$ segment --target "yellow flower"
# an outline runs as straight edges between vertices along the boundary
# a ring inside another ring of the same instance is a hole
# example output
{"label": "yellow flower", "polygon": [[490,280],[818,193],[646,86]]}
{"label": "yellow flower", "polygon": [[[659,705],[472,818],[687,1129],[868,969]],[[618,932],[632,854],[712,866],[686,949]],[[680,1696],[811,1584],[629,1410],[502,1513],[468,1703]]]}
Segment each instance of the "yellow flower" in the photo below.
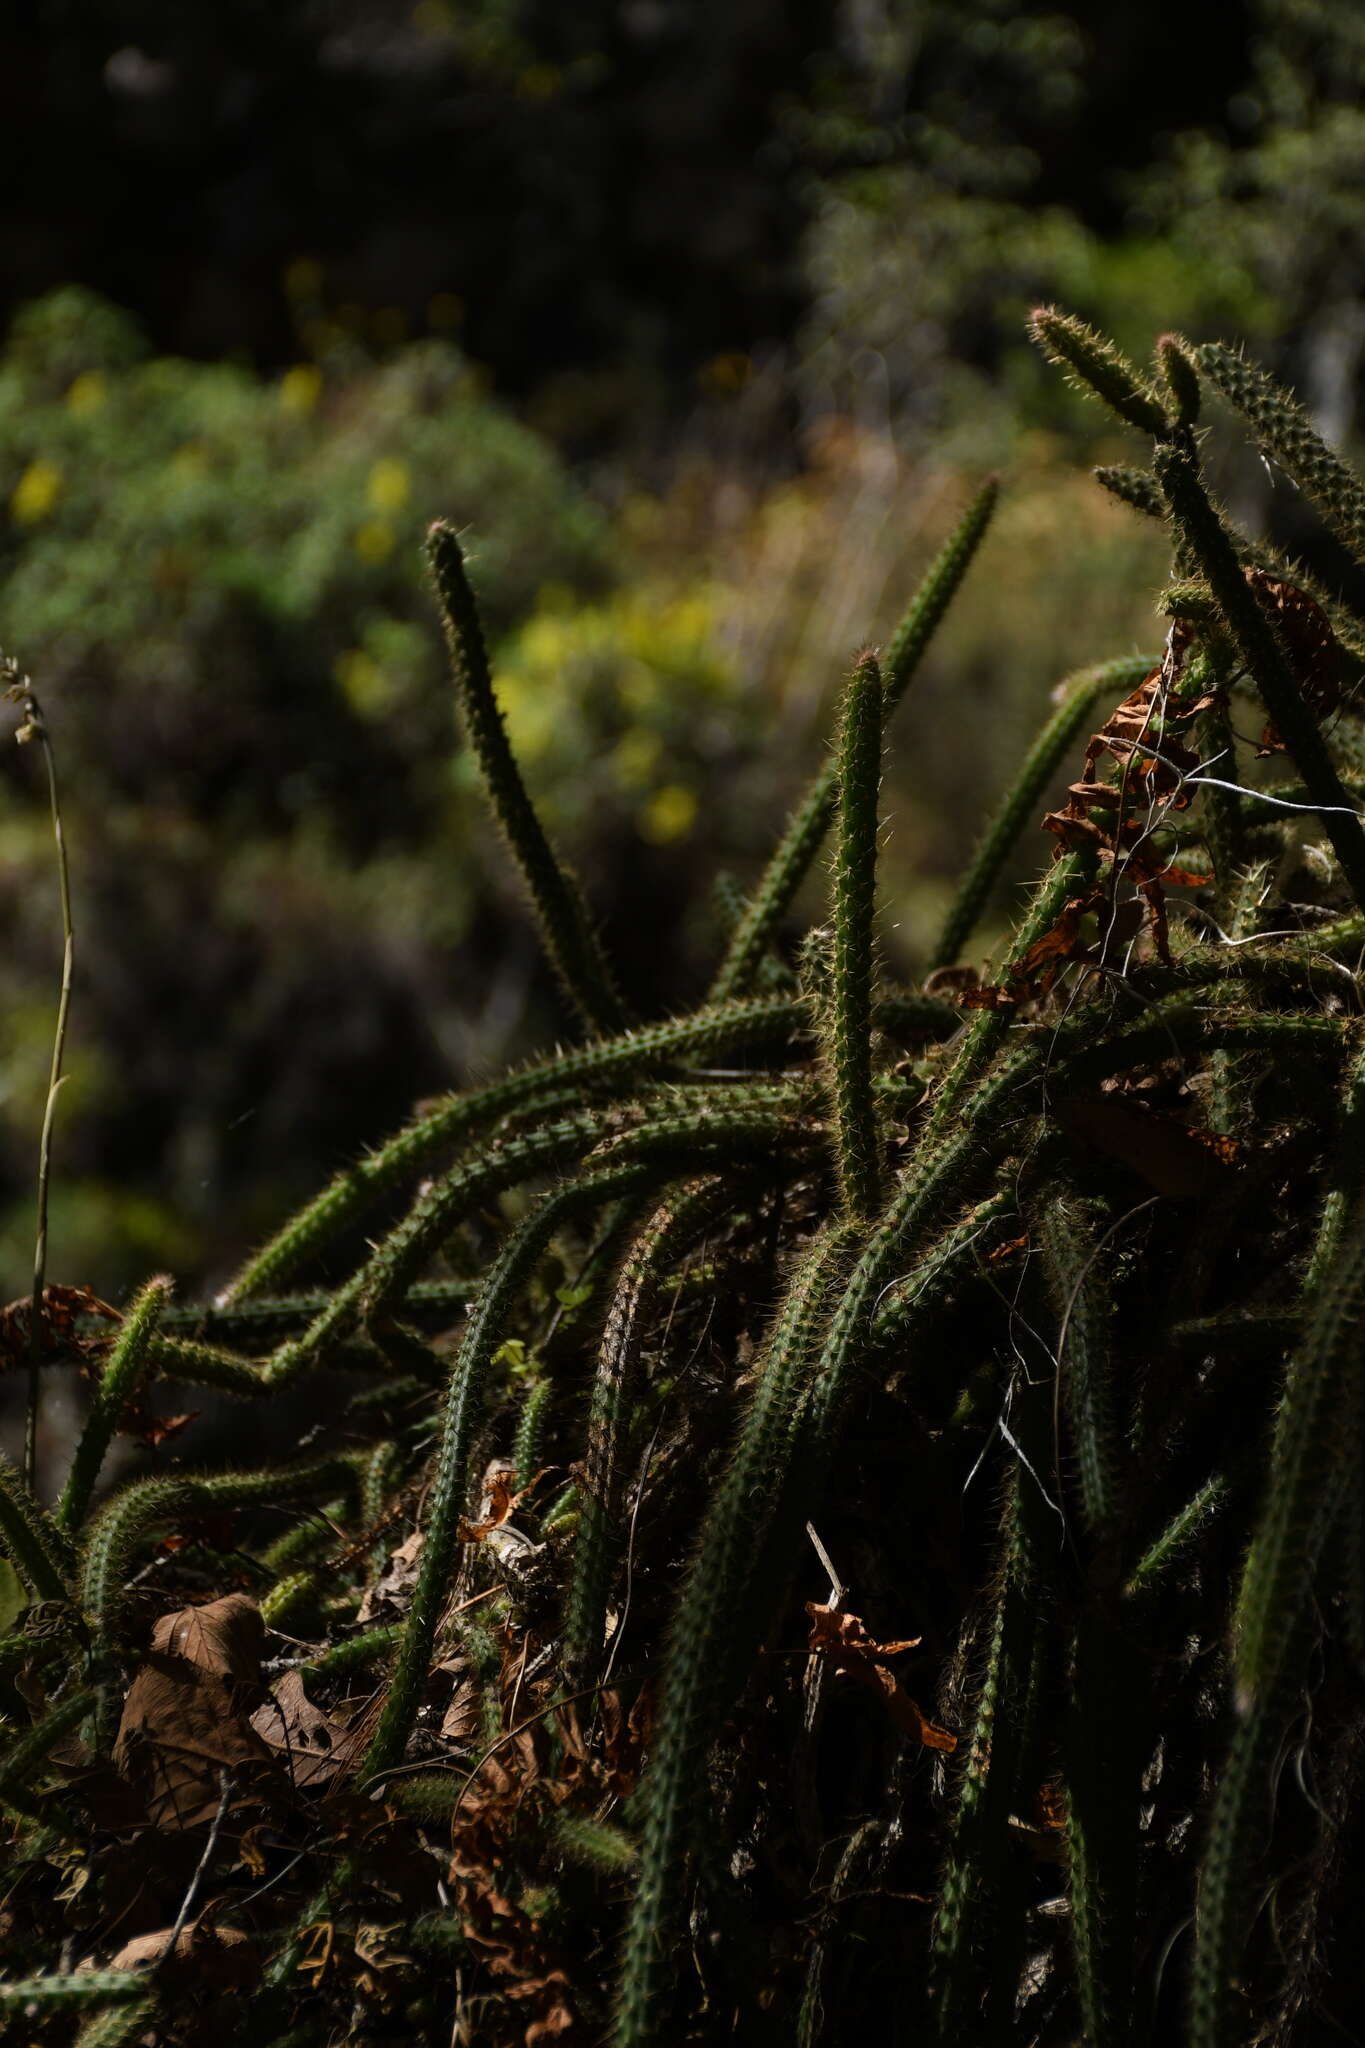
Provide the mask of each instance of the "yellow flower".
{"label": "yellow flower", "polygon": [[16,524],[26,526],[39,524],[51,513],[63,489],[63,474],[56,465],[43,458],[38,458],[27,467],[11,494],[9,511]]}
{"label": "yellow flower", "polygon": [[686,786],[675,784],[664,786],[655,792],[637,815],[637,826],[643,838],[656,845],[666,845],[686,836],[695,824],[699,806],[696,793]]}
{"label": "yellow flower", "polygon": [[286,411],[305,415],[314,408],[321,393],[323,382],[322,371],[312,363],[292,366],[281,379],[278,394],[280,406]]}
{"label": "yellow flower", "polygon": [[399,512],[407,501],[410,491],[410,473],[405,464],[393,458],[384,458],[377,461],[370,470],[366,492],[368,504],[374,512],[383,515],[391,515]]}
{"label": "yellow flower", "polygon": [[662,740],[658,734],[643,728],[633,728],[622,736],[613,749],[610,758],[611,772],[619,786],[628,790],[646,789],[654,777],[662,750]]}
{"label": "yellow flower", "polygon": [[338,656],[334,665],[334,676],[352,708],[363,718],[383,717],[392,707],[394,693],[392,685],[383,668],[364,649],[352,648]]}

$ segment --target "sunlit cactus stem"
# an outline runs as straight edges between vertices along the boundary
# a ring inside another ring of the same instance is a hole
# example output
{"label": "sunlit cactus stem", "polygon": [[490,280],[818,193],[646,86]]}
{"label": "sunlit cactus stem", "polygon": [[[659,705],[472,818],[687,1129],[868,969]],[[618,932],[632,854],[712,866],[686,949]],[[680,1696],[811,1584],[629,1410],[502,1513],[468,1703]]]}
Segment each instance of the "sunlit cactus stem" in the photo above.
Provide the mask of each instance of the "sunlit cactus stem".
{"label": "sunlit cactus stem", "polygon": [[1266,708],[1307,786],[1358,904],[1365,909],[1365,832],[1332,761],[1320,729],[1301,692],[1268,619],[1245,580],[1232,545],[1202,485],[1192,457],[1171,446],[1158,447],[1153,464],[1177,530],[1208,581],[1244,661],[1262,695]]}
{"label": "sunlit cactus stem", "polygon": [[825,1066],[835,1114],[836,1157],[844,1210],[849,1217],[868,1221],[880,1205],[881,1172],[878,1131],[871,1086],[871,1024],[874,899],[881,764],[882,698],[880,672],[875,656],[866,653],[859,661],[847,689],[838,759],[838,833],[833,880],[833,945],[831,998],[825,1010]]}
{"label": "sunlit cactus stem", "polygon": [[162,1276],[146,1282],[131,1307],[99,1380],[93,1405],[79,1440],[69,1476],[55,1512],[61,1527],[70,1530],[82,1522],[111,1439],[119,1426],[125,1407],[135,1396],[150,1363],[150,1347],[163,1309],[169,1299],[171,1282]]}
{"label": "sunlit cactus stem", "polygon": [[453,527],[438,520],[428,532],[427,551],[442,608],[463,718],[497,821],[520,868],[537,915],[547,955],[569,1000],[593,1032],[606,1036],[624,1029],[624,1011],[605,958],[577,889],[552,852],[510,749],[492,684],[478,608],[466,574],[463,550]]}

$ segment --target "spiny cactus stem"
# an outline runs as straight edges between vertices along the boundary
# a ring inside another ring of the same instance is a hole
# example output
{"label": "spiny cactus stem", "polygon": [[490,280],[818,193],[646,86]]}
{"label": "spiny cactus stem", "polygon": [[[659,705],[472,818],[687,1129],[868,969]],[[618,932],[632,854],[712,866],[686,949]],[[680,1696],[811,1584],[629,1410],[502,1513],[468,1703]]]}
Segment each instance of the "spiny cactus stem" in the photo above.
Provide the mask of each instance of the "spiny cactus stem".
{"label": "spiny cactus stem", "polygon": [[0,2009],[35,2003],[45,2007],[69,2007],[127,2005],[140,2001],[151,2003],[147,1995],[147,1974],[142,1971],[90,1970],[61,1975],[37,1976],[0,1983]]}
{"label": "spiny cactus stem", "polygon": [[1345,1406],[1343,1374],[1357,1370],[1365,1317],[1365,1199],[1358,1197],[1341,1230],[1339,1247],[1320,1281],[1301,1346],[1291,1363],[1277,1420],[1264,1507],[1249,1551],[1237,1603],[1235,1646],[1238,1704],[1245,1714],[1259,1701],[1279,1702],[1289,1674],[1285,1659],[1295,1615],[1305,1608],[1338,1491],[1338,1474],[1345,1437],[1334,1419]]}
{"label": "spiny cactus stem", "polygon": [[637,1886],[628,1921],[614,2039],[617,2048],[650,2048],[663,2037],[673,1978],[672,1943],[684,1911],[686,1860],[698,1814],[697,1786],[734,1690],[739,1653],[767,1624],[754,1590],[763,1577],[773,1523],[789,1473],[800,1394],[823,1315],[845,1263],[850,1232],[833,1230],[818,1239],[802,1261],[765,1347],[753,1395],[725,1475],[713,1494],[694,1558],[675,1608],[660,1695],[657,1734],[642,1790],[645,1812]]}
{"label": "spiny cactus stem", "polygon": [[1035,1514],[1024,1497],[1020,1466],[1012,1465],[1006,1479],[1000,1550],[986,1659],[969,1736],[962,1746],[948,1859],[941,1882],[931,1941],[930,1964],[940,2048],[977,2048],[984,2036],[985,2003],[1013,2008],[1015,1938],[1000,1926],[1006,1914],[1011,1812],[1025,1811],[1036,1786],[1036,1753],[1041,1727],[1053,1606]]}
{"label": "spiny cactus stem", "polygon": [[1161,440],[1169,433],[1171,424],[1155,393],[1115,345],[1084,322],[1053,307],[1040,307],[1030,316],[1029,331],[1044,354],[1073,373],[1073,380],[1095,392],[1127,423]]}
{"label": "spiny cactus stem", "polygon": [[1124,1601],[1137,1601],[1157,1591],[1168,1572],[1183,1558],[1225,1504],[1230,1484],[1222,1474],[1216,1473],[1204,1482],[1182,1509],[1176,1514],[1134,1567],[1123,1590]]}
{"label": "spiny cactus stem", "polygon": [[1065,1337],[1065,1354],[1058,1367],[1070,1439],[1078,1471],[1083,1516],[1095,1544],[1111,1544],[1117,1538],[1122,1502],[1123,1433],[1112,1355],[1112,1305],[1099,1256],[1109,1228],[1096,1204],[1079,1199],[1063,1180],[1044,1207],[1040,1236],[1052,1299]]}
{"label": "spiny cactus stem", "polygon": [[733,1051],[755,1042],[794,1037],[810,1029],[805,1004],[790,995],[768,995],[721,1003],[541,1060],[473,1093],[444,1098],[373,1153],[350,1165],[253,1257],[218,1298],[217,1309],[235,1308],[267,1286],[273,1287],[361,1214],[378,1195],[428,1164],[442,1149],[477,1134],[512,1113],[537,1107],[544,1116],[546,1099],[571,1089],[587,1089],[676,1061]]}
{"label": "spiny cactus stem", "polygon": [[617,1520],[620,1512],[622,1440],[630,1413],[641,1348],[669,1268],[719,1211],[732,1192],[727,1182],[709,1176],[671,1192],[648,1219],[631,1246],[614,1293],[601,1344],[591,1399],[581,1493],[582,1509],[576,1537],[564,1625],[566,1667],[575,1678],[587,1675],[601,1656],[610,1579],[618,1544]]}
{"label": "spiny cactus stem", "polygon": [[594,1172],[548,1196],[510,1238],[489,1273],[472,1307],[451,1375],[431,1489],[431,1503],[418,1579],[404,1629],[385,1709],[362,1764],[362,1775],[368,1782],[399,1765],[428,1680],[432,1647],[454,1573],[468,1481],[469,1452],[482,1401],[485,1374],[502,1337],[509,1308],[556,1230],[569,1215],[635,1193],[648,1184],[652,1168],[639,1162]]}
{"label": "spiny cactus stem", "polygon": [[137,1547],[159,1522],[215,1508],[249,1506],[258,1502],[285,1503],[336,1490],[339,1484],[355,1488],[355,1460],[343,1454],[299,1465],[211,1475],[158,1478],[136,1481],[114,1496],[89,1526],[82,1553],[80,1603],[90,1625],[97,1658],[108,1658],[115,1646],[121,1599]]}
{"label": "spiny cactus stem", "polygon": [[1174,522],[1209,583],[1273,721],[1310,793],[1359,906],[1365,910],[1365,832],[1333,765],[1321,731],[1298,686],[1268,620],[1241,573],[1233,547],[1200,481],[1197,467],[1187,454],[1173,447],[1159,447],[1153,463]]}
{"label": "spiny cactus stem", "polygon": [[55,1519],[66,1530],[74,1529],[83,1520],[110,1442],[128,1402],[134,1398],[150,1363],[150,1347],[163,1309],[169,1298],[172,1283],[163,1276],[148,1281],[134,1300],[101,1375],[92,1407],[78,1443],[71,1470],[55,1511]]}
{"label": "spiny cactus stem", "polygon": [[577,889],[556,859],[526,790],[508,741],[491,681],[481,622],[458,538],[451,526],[437,521],[428,533],[428,554],[443,613],[462,714],[496,819],[521,872],[537,915],[547,955],[567,996],[594,1034],[609,1035],[624,1029],[624,1011],[607,963]]}
{"label": "spiny cactus stem", "polygon": [[95,1705],[97,1696],[94,1688],[83,1688],[60,1701],[46,1712],[41,1719],[14,1743],[0,1760],[0,1804],[18,1804],[23,1811],[33,1810],[27,1794],[29,1781],[61,1740],[78,1727]]}
{"label": "spiny cactus stem", "polygon": [[75,1552],[64,1531],[49,1517],[10,1461],[0,1451],[0,1539],[19,1572],[38,1598],[61,1602],[69,1598],[70,1582],[75,1566]]}
{"label": "spiny cactus stem", "polygon": [[[1007,1009],[979,1011],[965,1032],[955,1060],[937,1090],[925,1136],[926,1145],[934,1143],[947,1130],[967,1092],[975,1085],[1006,1033],[1011,1019]],[[1080,855],[1070,855],[1054,864],[1035,893],[1034,900],[1014,942],[1016,953],[1021,954],[1055,923],[1068,897],[1073,893],[1084,870]]]}
{"label": "spiny cactus stem", "polygon": [[870,654],[861,657],[848,686],[838,756],[838,834],[833,883],[834,950],[832,1000],[828,1007],[827,1080],[835,1113],[836,1158],[844,1210],[849,1219],[866,1221],[877,1211],[882,1178],[871,1072],[871,1008],[878,802],[881,768],[882,692],[878,661]]}
{"label": "spiny cactus stem", "polygon": [[1180,427],[1191,428],[1196,424],[1200,413],[1201,394],[1195,356],[1190,344],[1178,335],[1164,334],[1158,338],[1155,350],[1156,360],[1171,399],[1175,420]]}
{"label": "spiny cactus stem", "polygon": [[1365,489],[1349,468],[1317,434],[1301,405],[1274,379],[1222,343],[1207,343],[1196,351],[1198,362],[1221,393],[1249,421],[1264,454],[1282,467],[1313,502],[1329,526],[1360,559],[1365,561]]}

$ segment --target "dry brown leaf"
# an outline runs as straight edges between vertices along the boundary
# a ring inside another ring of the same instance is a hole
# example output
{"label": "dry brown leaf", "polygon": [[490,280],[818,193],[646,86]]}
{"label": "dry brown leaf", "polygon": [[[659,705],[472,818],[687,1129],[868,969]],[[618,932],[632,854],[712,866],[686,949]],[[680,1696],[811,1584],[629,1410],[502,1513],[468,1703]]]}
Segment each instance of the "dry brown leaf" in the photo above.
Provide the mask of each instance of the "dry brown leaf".
{"label": "dry brown leaf", "polygon": [[[178,1990],[196,1995],[254,1988],[260,1977],[260,1961],[247,1935],[237,1929],[210,1924],[207,1917],[182,1929],[176,1941],[173,1970]],[[169,1978],[173,1972],[166,1962],[173,1929],[168,1927],[130,1939],[108,1964],[90,1966],[129,1971],[163,1969]]]}
{"label": "dry brown leaf", "polygon": [[367,1588],[356,1615],[357,1626],[406,1614],[416,1585],[425,1538],[421,1530],[416,1530],[392,1554],[374,1585]]}
{"label": "dry brown leaf", "polygon": [[[1158,958],[1170,962],[1165,886],[1202,887],[1212,878],[1174,865],[1158,847],[1157,834],[1173,814],[1187,810],[1199,791],[1190,781],[1201,760],[1184,739],[1197,715],[1221,700],[1216,692],[1181,697],[1180,688],[1193,634],[1187,622],[1172,623],[1164,658],[1089,739],[1080,777],[1069,785],[1066,805],[1045,815],[1041,827],[1059,840],[1057,855],[1084,848],[1139,892],[1137,924],[1120,934],[1116,919],[1134,917],[1129,906],[1115,906],[1113,886],[1068,901],[1054,926],[1009,967],[1003,983],[964,990],[958,999],[962,1007],[1004,1009],[1046,995],[1064,967],[1073,961],[1113,967],[1115,954],[1134,935],[1144,912]],[[1310,674],[1321,691],[1314,708],[1322,709],[1330,697],[1329,628],[1313,603],[1289,586],[1266,584],[1259,572],[1247,572],[1263,603],[1274,605],[1282,629],[1301,636],[1293,651],[1301,681]],[[1103,959],[1080,940],[1082,920],[1096,914],[1103,933]],[[1106,757],[1114,779],[1102,780],[1100,768]]]}
{"label": "dry brown leaf", "polygon": [[[1340,703],[1341,647],[1324,612],[1306,592],[1261,570],[1248,567],[1243,573],[1264,610],[1272,617],[1310,711],[1320,721]],[[1259,758],[1284,751],[1284,743],[1272,722],[1268,722],[1262,732]]]}
{"label": "dry brown leaf", "polygon": [[233,1867],[246,1870],[252,1879],[258,1880],[264,1876],[268,1867],[267,1849],[269,1845],[267,1828],[265,1822],[258,1822],[245,1830],[237,1842],[238,1859]]}
{"label": "dry brown leaf", "polygon": [[259,1650],[263,1627],[258,1608],[243,1595],[232,1595],[201,1608],[186,1608],[160,1618],[153,1631],[152,1648],[126,1696],[114,1752],[116,1768],[141,1793],[153,1824],[175,1832],[210,1821],[219,1808],[224,1771],[238,1781],[259,1776],[270,1760],[270,1751],[251,1728],[246,1715],[258,1697]]}
{"label": "dry brown leaf", "polygon": [[398,1921],[386,1924],[363,1923],[356,1928],[353,1943],[356,1956],[369,1967],[379,1972],[398,1967],[411,1966],[415,1960],[397,1945],[395,1938],[407,1931],[406,1922]]}
{"label": "dry brown leaf", "polygon": [[200,1607],[186,1607],[159,1619],[153,1627],[151,1649],[184,1659],[204,1670],[222,1677],[248,1683],[257,1683],[265,1624],[257,1604],[243,1594],[231,1594]]}
{"label": "dry brown leaf", "polygon": [[270,1698],[251,1717],[251,1726],[258,1737],[284,1760],[295,1790],[315,1789],[329,1784],[356,1759],[364,1739],[360,1730],[334,1720],[307,1698],[299,1672],[287,1671],[273,1687]]}
{"label": "dry brown leaf", "polygon": [[637,1694],[627,1713],[620,1692],[614,1688],[606,1688],[599,1697],[599,1713],[609,1786],[618,1797],[625,1798],[633,1791],[640,1775],[644,1755],[652,1739],[654,1696],[651,1682],[647,1680]]}
{"label": "dry brown leaf", "polygon": [[985,1254],[985,1263],[990,1264],[1002,1263],[1019,1252],[1027,1249],[1029,1241],[1027,1233],[1000,1243]]}
{"label": "dry brown leaf", "polygon": [[463,1542],[478,1542],[504,1526],[518,1505],[536,1489],[546,1472],[557,1468],[545,1466],[522,1489],[515,1488],[515,1468],[509,1460],[495,1459],[488,1465],[484,1476],[478,1521],[473,1524],[462,1518],[459,1525],[459,1539]]}
{"label": "dry brown leaf", "polygon": [[159,1416],[150,1411],[140,1402],[131,1402],[124,1408],[118,1423],[119,1433],[133,1438],[149,1449],[159,1448],[161,1444],[176,1437],[198,1417],[201,1411],[189,1411],[170,1416]]}
{"label": "dry brown leaf", "polygon": [[878,1694],[896,1725],[928,1747],[950,1753],[957,1747],[957,1737],[925,1716],[917,1703],[905,1693],[884,1660],[917,1646],[919,1638],[880,1644],[869,1637],[861,1619],[834,1606],[807,1601],[806,1610],[812,1624],[807,1650],[828,1660],[834,1669]]}
{"label": "dry brown leaf", "polygon": [[959,998],[963,993],[976,987],[979,981],[979,973],[975,966],[967,963],[956,963],[937,968],[928,975],[923,984],[923,993],[929,997],[951,1000]]}
{"label": "dry brown leaf", "polygon": [[442,1720],[441,1735],[445,1741],[459,1745],[468,1745],[478,1737],[482,1724],[481,1705],[482,1689],[466,1658],[458,1656],[447,1660],[439,1668],[450,1671],[454,1678],[454,1687]]}
{"label": "dry brown leaf", "polygon": [[[61,1348],[87,1362],[103,1357],[111,1339],[104,1333],[82,1335],[77,1328],[77,1319],[88,1316],[115,1323],[123,1321],[119,1312],[96,1296],[90,1288],[49,1284],[42,1290],[38,1352],[45,1356]],[[0,1370],[26,1364],[30,1355],[29,1329],[32,1312],[32,1296],[19,1299],[0,1309]]]}

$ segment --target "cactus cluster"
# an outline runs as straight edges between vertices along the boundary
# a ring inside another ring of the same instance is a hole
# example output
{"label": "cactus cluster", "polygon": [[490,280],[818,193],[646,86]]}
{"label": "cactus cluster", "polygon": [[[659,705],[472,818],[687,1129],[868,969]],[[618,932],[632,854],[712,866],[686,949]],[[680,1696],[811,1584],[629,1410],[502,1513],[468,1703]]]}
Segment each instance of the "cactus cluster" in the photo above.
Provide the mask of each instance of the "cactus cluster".
{"label": "cactus cluster", "polygon": [[[147,1616],[146,1569],[166,1531],[185,1542],[161,1579],[193,1600],[245,1589],[322,1699],[373,1688],[350,1722],[346,1795],[248,1834],[226,1781],[193,1888],[249,1940],[261,1985],[241,2042],[448,2039],[526,2040],[840,2042],[877,2023],[891,2041],[984,2044],[1307,2041],[1350,2010],[1352,1803],[1365,1751],[1365,1185],[1362,1180],[1365,730],[1352,703],[1365,621],[1229,523],[1205,484],[1195,423],[1211,386],[1359,555],[1365,491],[1285,393],[1230,351],[1161,337],[1148,375],[1076,318],[1043,308],[1031,323],[1041,349],[1150,444],[1150,467],[1105,468],[1100,483],[1172,533],[1165,647],[1072,678],[981,840],[918,988],[890,984],[875,944],[880,769],[893,715],[988,526],[995,483],[972,502],[887,647],[853,661],[835,747],[748,895],[734,899],[715,981],[690,1016],[632,1019],[584,899],[545,834],[507,742],[459,540],[444,523],[428,539],[464,727],[582,1041],[476,1092],[439,1101],[337,1177],[202,1307],[150,1280],[107,1343],[69,1478],[52,1513],[0,1466],[0,1537],[32,1599],[0,1650],[14,1720],[0,1775],[16,1855],[10,1924],[49,1915],[46,1965],[0,1982],[0,2002],[40,2042],[194,2041],[200,2020],[173,1964],[119,1968],[87,1918],[90,1969],[72,1970],[52,1869],[87,1854]],[[179,1468],[99,1497],[100,1470],[129,1404],[157,1379],[259,1404],[318,1379],[332,1419],[310,1457],[246,1472]],[[1080,776],[1046,824],[1057,846],[994,980],[965,956],[1061,768]],[[788,913],[829,837],[828,921],[798,945]],[[429,1899],[396,1876],[399,1840],[425,1854]],[[382,1605],[382,1560],[406,1536],[411,1572]],[[802,1606],[849,1626],[835,1657]],[[514,1527],[524,1563],[488,1538]]]}

